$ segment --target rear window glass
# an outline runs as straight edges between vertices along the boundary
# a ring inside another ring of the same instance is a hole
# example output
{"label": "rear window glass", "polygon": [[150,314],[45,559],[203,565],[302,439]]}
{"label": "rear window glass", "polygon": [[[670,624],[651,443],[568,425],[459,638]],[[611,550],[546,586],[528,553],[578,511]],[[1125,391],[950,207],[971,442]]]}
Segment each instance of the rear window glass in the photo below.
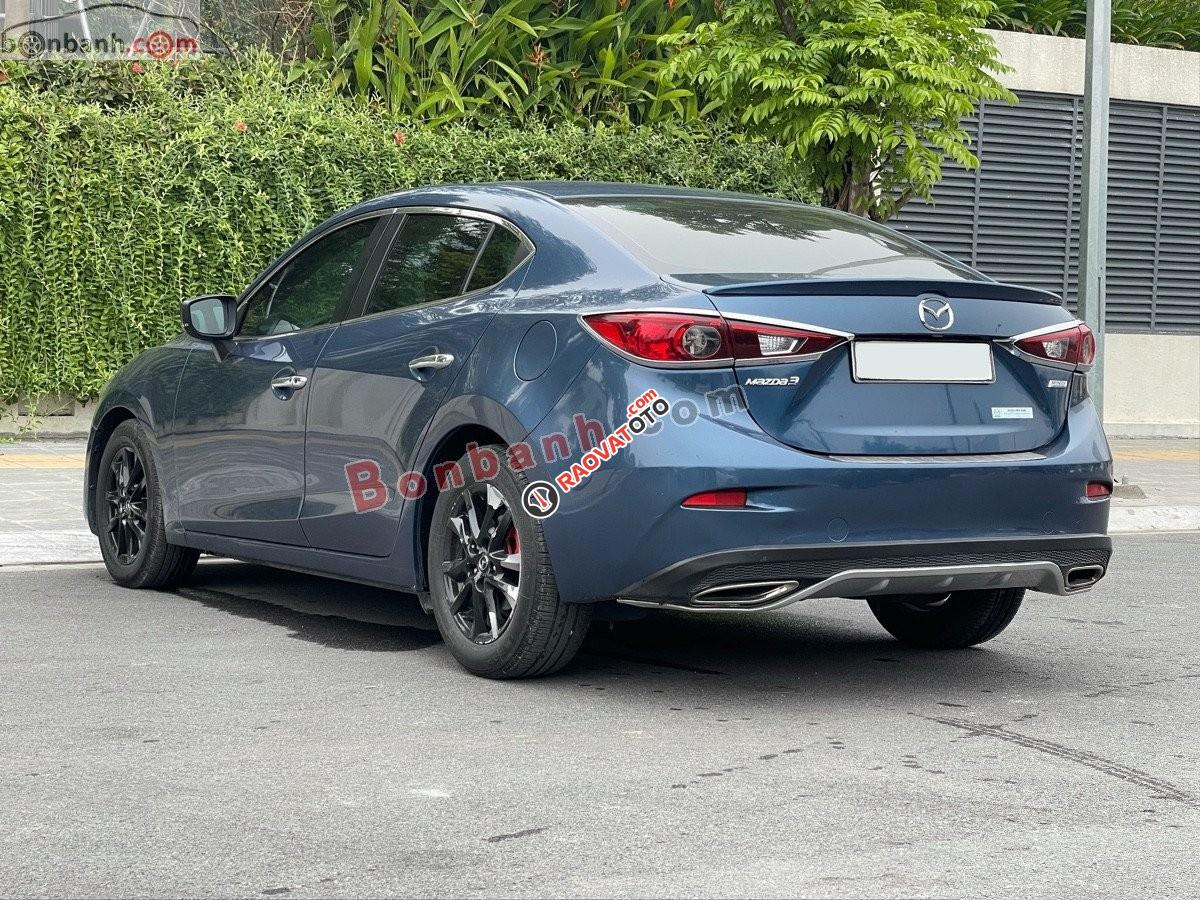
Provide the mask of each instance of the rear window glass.
{"label": "rear window glass", "polygon": [[492,230],[486,245],[480,256],[466,288],[468,293],[497,284],[527,255],[528,251],[518,238],[506,228],[497,225]]}
{"label": "rear window glass", "polygon": [[757,276],[913,278],[979,280],[983,277],[968,267],[941,258],[921,246],[867,220],[851,220],[818,208],[789,203],[715,198],[616,197],[612,198],[580,198],[563,201],[658,274],[703,279],[704,275],[746,275],[748,281]]}
{"label": "rear window glass", "polygon": [[489,222],[474,218],[437,214],[408,214],[393,242],[365,311],[367,315],[435,302],[462,294],[468,277],[477,255],[492,226]]}

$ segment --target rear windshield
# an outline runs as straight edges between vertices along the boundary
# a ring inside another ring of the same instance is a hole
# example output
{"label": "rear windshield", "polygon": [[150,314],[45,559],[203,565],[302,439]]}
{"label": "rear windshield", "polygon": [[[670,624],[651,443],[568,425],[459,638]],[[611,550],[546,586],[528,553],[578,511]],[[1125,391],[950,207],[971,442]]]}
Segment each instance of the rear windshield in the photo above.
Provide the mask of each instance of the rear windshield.
{"label": "rear windshield", "polygon": [[719,198],[610,197],[569,199],[563,201],[659,274],[704,282],[707,276],[745,275],[745,281],[773,277],[860,277],[983,280],[974,270],[936,255],[923,247],[871,222],[833,215],[822,209],[789,203]]}

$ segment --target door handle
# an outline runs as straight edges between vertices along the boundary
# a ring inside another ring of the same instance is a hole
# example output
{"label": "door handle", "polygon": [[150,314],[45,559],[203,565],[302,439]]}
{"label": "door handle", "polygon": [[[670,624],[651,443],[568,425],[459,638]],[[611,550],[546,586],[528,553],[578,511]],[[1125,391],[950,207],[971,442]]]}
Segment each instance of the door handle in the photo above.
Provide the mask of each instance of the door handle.
{"label": "door handle", "polygon": [[274,390],[283,391],[294,391],[302,389],[307,384],[308,378],[305,376],[293,374],[274,378],[271,382],[271,386]]}
{"label": "door handle", "polygon": [[436,370],[445,368],[449,366],[454,362],[455,358],[452,354],[444,353],[434,353],[413,359],[409,364],[409,368],[415,373],[424,370]]}

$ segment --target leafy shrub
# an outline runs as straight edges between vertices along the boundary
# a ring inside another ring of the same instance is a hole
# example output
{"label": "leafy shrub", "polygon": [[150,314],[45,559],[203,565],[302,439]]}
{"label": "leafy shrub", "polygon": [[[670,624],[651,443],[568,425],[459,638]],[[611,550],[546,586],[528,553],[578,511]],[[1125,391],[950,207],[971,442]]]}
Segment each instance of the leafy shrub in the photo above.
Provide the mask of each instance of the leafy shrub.
{"label": "leafy shrub", "polygon": [[[178,300],[207,291],[238,290],[295,238],[332,213],[369,197],[420,184],[549,178],[637,181],[733,189],[814,200],[807,170],[771,144],[730,140],[723,132],[656,128],[511,127],[405,127],[377,111],[334,98],[315,88],[288,87],[276,63],[261,59],[236,68],[145,65],[145,74],[127,84],[125,73],[86,76],[66,100],[9,63],[0,82],[0,401],[52,393],[93,397],[115,370],[139,351],[178,334]],[[112,102],[78,102],[93,89]]]}
{"label": "leafy shrub", "polygon": [[653,122],[660,119],[694,118],[698,112],[692,91],[673,82],[664,69],[668,49],[659,44],[658,37],[678,32],[713,12],[712,0],[359,0],[314,0],[310,47],[313,57],[303,69],[321,77],[336,90],[383,102],[391,111],[437,122],[483,115],[507,115],[519,120],[538,115],[565,122]]}
{"label": "leafy shrub", "polygon": [[946,157],[969,169],[979,165],[961,122],[985,100],[1017,101],[991,74],[1003,70],[993,38],[979,30],[994,7],[986,0],[727,0],[718,19],[663,41],[680,45],[667,70],[680,78],[688,76],[708,95],[718,117],[750,133],[780,142],[813,163],[825,205],[884,221],[912,198],[929,198]]}

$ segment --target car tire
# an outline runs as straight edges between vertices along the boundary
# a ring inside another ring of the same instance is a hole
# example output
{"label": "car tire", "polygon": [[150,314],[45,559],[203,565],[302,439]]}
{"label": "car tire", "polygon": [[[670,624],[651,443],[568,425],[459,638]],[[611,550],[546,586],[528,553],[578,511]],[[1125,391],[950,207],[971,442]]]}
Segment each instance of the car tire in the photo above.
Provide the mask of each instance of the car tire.
{"label": "car tire", "polygon": [[1025,593],[1024,589],[997,589],[974,591],[960,591],[941,596],[884,597],[868,600],[870,607],[877,620],[892,635],[905,644],[924,649],[959,649],[986,642],[1001,633],[1013,619],[1020,607]]}
{"label": "car tire", "polygon": [[102,558],[113,580],[123,586],[133,588],[168,589],[181,583],[195,569],[199,551],[170,544],[166,538],[162,508],[162,487],[151,437],[140,421],[130,419],[123,422],[114,430],[102,452],[95,486],[94,507]]}
{"label": "car tire", "polygon": [[[449,486],[439,493],[434,507],[427,553],[430,603],[440,632],[455,659],[471,673],[496,680],[544,676],[560,670],[573,658],[585,638],[592,615],[591,604],[568,604],[560,599],[540,522],[525,511],[520,500],[528,480],[500,464],[494,478],[476,479],[468,455],[457,462],[463,481],[462,487]],[[494,452],[497,460],[505,459],[505,447],[493,446],[476,451],[478,456]]]}

